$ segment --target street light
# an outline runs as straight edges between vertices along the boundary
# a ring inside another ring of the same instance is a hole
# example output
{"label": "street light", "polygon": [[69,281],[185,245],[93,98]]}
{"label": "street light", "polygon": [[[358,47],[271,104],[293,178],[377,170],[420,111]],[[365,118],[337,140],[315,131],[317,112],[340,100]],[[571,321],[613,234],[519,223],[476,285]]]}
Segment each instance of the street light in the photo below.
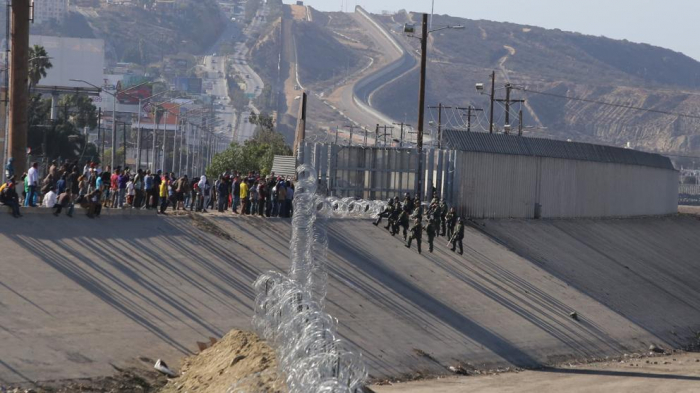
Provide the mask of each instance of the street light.
{"label": "street light", "polygon": [[[419,38],[421,42],[421,69],[419,87],[419,109],[417,142],[418,164],[416,180],[416,192],[419,196],[423,189],[423,137],[425,110],[425,86],[427,66],[427,46],[429,33],[449,29],[461,30],[465,27],[461,25],[447,26],[431,30],[428,29],[428,14],[424,13],[422,20],[422,36]],[[406,24],[405,33],[413,33],[414,27]]]}
{"label": "street light", "polygon": [[122,94],[128,91],[147,84],[152,82],[145,82],[135,86],[133,86],[121,91],[117,88],[116,93],[112,93],[101,88],[87,81],[83,80],[73,79],[69,81],[83,83],[93,87],[114,97],[112,112],[112,136],[111,163],[111,167],[113,171],[115,167],[116,151],[116,109],[116,104],[119,94],[122,93]]}
{"label": "street light", "polygon": [[143,102],[162,95],[170,91],[166,89],[162,92],[155,94],[145,98],[139,98],[139,106],[137,124],[138,122],[137,137],[137,159],[136,170],[140,169],[141,159],[141,143],[142,135],[141,124],[142,110]]}

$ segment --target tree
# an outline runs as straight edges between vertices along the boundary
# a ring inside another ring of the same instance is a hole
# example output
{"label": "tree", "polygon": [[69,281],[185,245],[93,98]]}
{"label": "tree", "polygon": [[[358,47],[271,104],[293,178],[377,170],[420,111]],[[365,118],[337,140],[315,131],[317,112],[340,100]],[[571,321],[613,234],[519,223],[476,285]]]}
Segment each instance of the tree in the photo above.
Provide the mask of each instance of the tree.
{"label": "tree", "polygon": [[285,143],[283,135],[275,131],[273,126],[272,117],[263,114],[257,115],[251,113],[251,123],[258,125],[253,138],[247,141],[242,145],[233,142],[228,149],[221,153],[216,155],[207,171],[207,175],[215,178],[225,172],[233,170],[239,171],[245,173],[252,171],[265,175],[270,174],[275,155],[292,155],[292,150],[290,146]]}
{"label": "tree", "polygon": [[52,68],[53,66],[44,47],[39,45],[35,45],[29,48],[29,57],[30,61],[28,66],[29,72],[29,79],[31,87],[37,86],[41,79],[47,76],[47,70]]}
{"label": "tree", "polygon": [[51,106],[51,99],[42,99],[40,95],[34,95],[30,97],[29,114],[29,126],[28,145],[34,154],[42,156],[45,160],[58,159],[66,159],[73,160],[77,159],[97,161],[97,146],[89,146],[82,131],[85,127],[92,128],[97,127],[97,118],[96,109],[89,98],[77,95],[71,95],[63,96],[59,102],[59,113],[57,119],[53,120],[50,118]]}

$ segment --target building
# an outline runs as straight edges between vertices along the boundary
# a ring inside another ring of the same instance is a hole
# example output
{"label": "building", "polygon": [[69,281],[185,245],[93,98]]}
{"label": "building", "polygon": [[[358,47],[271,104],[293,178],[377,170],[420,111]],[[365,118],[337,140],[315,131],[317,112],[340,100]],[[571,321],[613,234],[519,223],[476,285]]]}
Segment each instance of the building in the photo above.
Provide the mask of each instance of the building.
{"label": "building", "polygon": [[69,0],[34,0],[34,23],[44,23],[53,20],[60,22],[64,21],[69,9]]}
{"label": "building", "polygon": [[449,130],[443,134],[445,148],[451,149],[442,163],[451,180],[447,181],[444,191],[452,200],[461,215],[476,218],[556,218],[623,217],[675,214],[678,210],[679,176],[670,159],[661,155],[608,146],[498,134],[476,133]]}

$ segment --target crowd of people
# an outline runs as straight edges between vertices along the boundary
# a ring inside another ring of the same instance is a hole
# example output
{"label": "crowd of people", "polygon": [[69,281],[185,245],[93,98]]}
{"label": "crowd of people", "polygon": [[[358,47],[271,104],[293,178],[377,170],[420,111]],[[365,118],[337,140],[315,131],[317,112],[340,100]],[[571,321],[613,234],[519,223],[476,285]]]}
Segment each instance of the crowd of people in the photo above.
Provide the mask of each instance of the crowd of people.
{"label": "crowd of people", "polygon": [[375,227],[379,225],[384,217],[388,219],[388,224],[384,227],[395,237],[401,230],[406,248],[411,248],[412,242],[416,242],[418,252],[422,253],[421,245],[424,232],[426,234],[429,247],[429,252],[433,253],[435,237],[446,236],[453,252],[459,247],[459,255],[463,254],[464,223],[462,218],[458,217],[454,207],[448,209],[447,202],[443,199],[433,198],[425,213],[423,205],[418,194],[413,198],[406,192],[403,202],[399,202],[399,196],[389,200],[386,208],[374,222]]}
{"label": "crowd of people", "polygon": [[68,217],[73,215],[75,204],[83,207],[91,218],[98,217],[103,208],[123,208],[154,210],[159,214],[166,214],[169,207],[173,210],[187,210],[201,212],[215,209],[222,213],[230,210],[234,214],[274,217],[291,217],[293,213],[294,182],[275,175],[266,176],[251,171],[247,175],[234,171],[226,172],[213,182],[205,176],[189,179],[187,175],[176,177],[174,173],[163,173],[159,170],[153,173],[149,170],[116,167],[113,172],[109,166],[103,169],[94,163],[88,163],[81,168],[77,162],[60,164],[53,160],[44,178],[40,180],[38,163],[33,163],[27,172],[22,174],[19,179],[24,185],[21,199],[17,187],[17,179],[10,159],[6,167],[6,182],[0,186],[0,203],[9,206],[14,217],[21,217],[20,206],[53,208],[57,217],[66,208]]}

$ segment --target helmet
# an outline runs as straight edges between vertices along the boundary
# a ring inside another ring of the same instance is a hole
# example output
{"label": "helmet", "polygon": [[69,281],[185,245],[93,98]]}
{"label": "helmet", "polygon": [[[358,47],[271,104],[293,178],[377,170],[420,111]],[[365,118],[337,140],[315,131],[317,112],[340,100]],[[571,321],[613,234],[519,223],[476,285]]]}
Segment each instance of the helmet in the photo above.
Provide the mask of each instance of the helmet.
{"label": "helmet", "polygon": [[388,201],[389,204],[393,204],[393,198],[389,198]]}
{"label": "helmet", "polygon": [[405,194],[405,197],[410,198],[410,195],[407,191]]}
{"label": "helmet", "polygon": [[395,198],[394,196],[394,201],[397,202],[399,201],[399,197],[397,195]]}

